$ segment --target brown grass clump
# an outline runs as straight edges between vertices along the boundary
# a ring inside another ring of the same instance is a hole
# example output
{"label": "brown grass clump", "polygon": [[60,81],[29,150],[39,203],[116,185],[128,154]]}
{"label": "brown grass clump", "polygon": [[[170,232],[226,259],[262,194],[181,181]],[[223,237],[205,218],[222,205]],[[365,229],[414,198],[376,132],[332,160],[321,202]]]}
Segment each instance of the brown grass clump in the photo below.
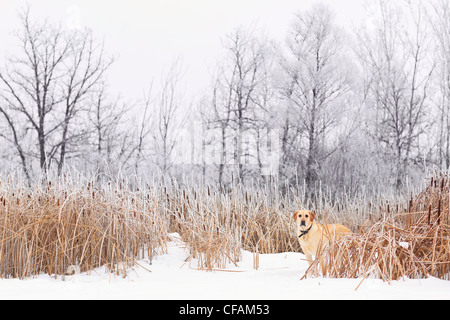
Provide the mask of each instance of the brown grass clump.
{"label": "brown grass clump", "polygon": [[[306,186],[287,187],[280,191],[275,183],[263,186],[230,185],[227,189],[217,187],[178,185],[172,181],[166,186],[155,182],[150,186],[139,181],[123,179],[116,181],[94,182],[75,175],[56,179],[30,187],[12,177],[0,180],[0,277],[24,278],[40,274],[61,275],[86,271],[102,266],[113,272],[122,274],[139,259],[146,258],[151,261],[155,254],[166,250],[169,233],[178,232],[189,251],[188,263],[197,260],[197,268],[208,270],[222,269],[239,262],[242,250],[253,252],[257,269],[259,253],[301,252],[295,233],[292,213],[300,208],[313,210],[319,222],[342,223],[359,232],[329,246],[323,253],[331,261],[327,265],[327,275],[334,277],[366,277],[372,274],[388,281],[402,277],[419,277],[432,275],[448,279],[449,243],[448,226],[449,180],[447,176],[432,179],[428,187],[416,197],[403,204],[394,196],[387,198],[379,194],[373,198],[362,194],[352,198],[343,193],[339,198],[320,188],[313,192],[313,198],[307,197]],[[318,261],[308,270],[307,275],[318,275]]]}
{"label": "brown grass clump", "polygon": [[237,187],[227,193],[207,187],[194,189],[186,187],[178,190],[182,196],[171,198],[169,211],[173,212],[171,227],[171,232],[178,232],[186,243],[192,257],[198,259],[198,268],[212,270],[219,268],[224,268],[229,264],[235,265],[239,262],[242,249],[254,252],[263,253],[283,252],[297,250],[298,243],[292,235],[290,212],[279,208],[281,202],[271,201],[266,193],[254,190],[250,192]]}
{"label": "brown grass clump", "polygon": [[[449,197],[450,187],[448,174],[439,174],[431,178],[431,183],[416,197],[409,200],[406,212],[386,216],[369,227],[364,227],[358,232],[332,243],[324,249],[320,256],[323,260],[327,277],[342,278],[373,277],[380,278],[388,282],[402,278],[425,278],[432,276],[450,281],[450,241],[449,210]],[[322,275],[320,259],[317,259],[307,271],[304,277]]]}
{"label": "brown grass clump", "polygon": [[156,248],[165,248],[167,225],[153,209],[151,198],[144,194],[133,193],[121,186],[110,183],[103,188],[95,187],[93,182],[81,186],[68,182],[54,184],[50,182],[43,187],[28,187],[11,180],[0,182],[0,277],[24,278],[37,275],[41,273],[64,275],[74,271],[84,272],[104,265],[113,272],[124,273],[128,266],[132,265],[137,257],[152,257]]}
{"label": "brown grass clump", "polygon": [[308,208],[318,213],[318,219],[343,223],[356,230],[367,219],[376,219],[380,214],[378,210],[381,206],[386,204],[386,200],[372,199],[367,201],[364,197],[354,200],[346,196],[341,199],[332,201],[331,196],[321,190],[317,190],[313,200],[306,196],[306,186],[299,186],[290,189],[286,188],[287,192],[282,193],[276,185],[260,187],[245,187],[241,185],[233,185],[227,190],[206,186],[189,187],[176,185],[169,189],[163,189],[160,203],[164,212],[170,213],[170,232],[176,232],[180,234],[190,252],[190,258],[198,258],[198,268],[209,270],[214,270],[225,267],[230,264],[235,266],[240,259],[241,250],[246,250],[254,253],[256,258],[260,253],[302,252],[296,236],[292,217],[292,213],[300,208]]}

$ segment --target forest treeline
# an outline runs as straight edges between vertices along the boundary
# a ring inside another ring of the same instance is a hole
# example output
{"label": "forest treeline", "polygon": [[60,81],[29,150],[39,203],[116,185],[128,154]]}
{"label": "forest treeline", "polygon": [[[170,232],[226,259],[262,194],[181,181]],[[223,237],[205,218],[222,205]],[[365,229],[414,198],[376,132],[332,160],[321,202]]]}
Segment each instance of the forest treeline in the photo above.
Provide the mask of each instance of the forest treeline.
{"label": "forest treeline", "polygon": [[154,181],[160,179],[228,186],[232,183],[259,185],[275,181],[282,186],[301,185],[311,190],[324,186],[332,193],[354,194],[359,192],[402,191],[421,180],[426,172],[434,168],[447,169],[450,165],[450,4],[447,0],[395,2],[380,0],[369,3],[365,23],[350,30],[339,25],[331,9],[322,4],[294,13],[284,39],[272,39],[256,28],[239,27],[222,38],[223,53],[218,58],[208,86],[201,95],[191,99],[183,90],[183,70],[190,62],[176,59],[161,79],[140,85],[146,93],[131,102],[120,97],[120,92],[111,92],[108,82],[108,71],[117,59],[90,29],[70,30],[48,20],[43,21],[32,19],[32,7],[24,8],[18,16],[22,25],[15,33],[15,50],[7,53],[6,62],[0,66],[0,112],[1,170],[19,172],[30,184],[43,177],[63,175],[67,171],[74,170],[99,178],[133,175]]}

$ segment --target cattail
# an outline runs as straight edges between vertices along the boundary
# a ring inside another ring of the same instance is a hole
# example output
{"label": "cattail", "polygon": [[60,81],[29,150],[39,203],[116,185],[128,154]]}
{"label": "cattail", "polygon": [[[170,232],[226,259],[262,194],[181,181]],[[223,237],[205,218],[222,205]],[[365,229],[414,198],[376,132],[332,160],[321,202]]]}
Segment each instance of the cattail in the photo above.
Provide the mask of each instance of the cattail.
{"label": "cattail", "polygon": [[438,204],[438,209],[437,214],[438,218],[437,222],[439,226],[440,225],[441,217],[441,200],[439,197]]}

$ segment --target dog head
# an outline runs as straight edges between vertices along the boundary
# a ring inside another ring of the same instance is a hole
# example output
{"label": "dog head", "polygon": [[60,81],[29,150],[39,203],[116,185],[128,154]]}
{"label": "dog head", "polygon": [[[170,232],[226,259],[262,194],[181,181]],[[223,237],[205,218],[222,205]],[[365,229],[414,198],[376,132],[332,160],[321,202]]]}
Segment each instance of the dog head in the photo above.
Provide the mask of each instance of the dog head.
{"label": "dog head", "polygon": [[315,216],[315,215],[312,211],[306,210],[298,210],[293,214],[293,218],[297,225],[297,229],[300,231],[304,231],[310,228],[314,220]]}

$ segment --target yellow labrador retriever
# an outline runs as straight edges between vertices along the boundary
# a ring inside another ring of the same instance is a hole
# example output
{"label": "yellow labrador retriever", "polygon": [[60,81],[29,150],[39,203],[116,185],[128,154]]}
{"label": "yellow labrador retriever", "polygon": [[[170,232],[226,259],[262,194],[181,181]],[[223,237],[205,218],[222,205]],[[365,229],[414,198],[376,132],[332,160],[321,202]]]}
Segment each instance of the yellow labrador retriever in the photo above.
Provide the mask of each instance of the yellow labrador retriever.
{"label": "yellow labrador retriever", "polygon": [[[297,226],[297,234],[299,242],[309,264],[310,266],[313,261],[313,257],[315,258],[319,249],[322,249],[330,240],[330,238],[337,240],[346,235],[351,234],[351,231],[346,227],[340,224],[322,225],[319,224],[314,221],[315,217],[314,213],[308,210],[299,210],[292,214]],[[322,264],[322,270],[324,270],[324,264]]]}

